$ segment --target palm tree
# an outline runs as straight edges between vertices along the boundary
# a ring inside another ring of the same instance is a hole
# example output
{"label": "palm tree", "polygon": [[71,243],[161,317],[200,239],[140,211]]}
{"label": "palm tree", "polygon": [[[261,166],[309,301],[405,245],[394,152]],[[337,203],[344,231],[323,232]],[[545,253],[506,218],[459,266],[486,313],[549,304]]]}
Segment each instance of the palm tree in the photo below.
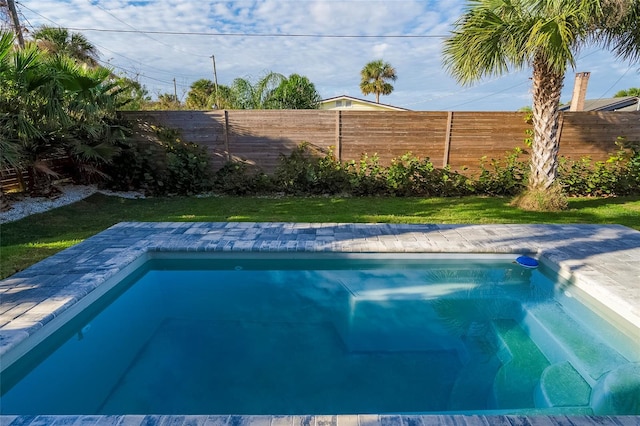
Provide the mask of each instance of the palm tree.
{"label": "palm tree", "polygon": [[236,78],[233,82],[231,86],[232,97],[234,101],[233,109],[265,109],[269,108],[269,101],[273,93],[276,89],[286,78],[281,74],[273,72],[269,72],[261,78],[254,84],[249,79],[241,78]]}
{"label": "palm tree", "polygon": [[188,109],[203,110],[212,108],[213,104],[211,101],[215,99],[215,84],[213,81],[206,79],[200,79],[191,84],[185,104]]}
{"label": "palm tree", "polygon": [[292,73],[289,77],[282,81],[278,87],[274,90],[268,103],[268,107],[274,109],[317,109],[321,98],[314,85],[307,77]]}
{"label": "palm tree", "polygon": [[387,80],[396,81],[397,77],[395,69],[388,63],[381,59],[367,63],[361,71],[361,79],[360,88],[363,94],[367,95],[374,92],[376,96],[376,103],[379,103],[379,98],[380,94],[387,95],[391,94],[394,88]]}
{"label": "palm tree", "polygon": [[98,66],[98,52],[94,45],[81,33],[71,33],[68,29],[58,27],[42,26],[40,29],[34,32],[33,36],[40,48],[54,55],[65,55],[70,57],[76,61],[94,67]]}
{"label": "palm tree", "polygon": [[216,89],[211,95],[209,100],[209,104],[215,106],[218,110],[230,109],[234,109],[235,104],[233,91],[230,87],[226,85],[218,84]]}
{"label": "palm tree", "polygon": [[0,156],[0,166],[9,165],[28,172],[30,176],[28,191],[47,195],[51,190],[51,178],[57,175],[51,168],[50,159],[67,155],[73,160],[81,177],[100,175],[99,166],[109,161],[115,152],[114,143],[122,134],[116,119],[116,83],[110,82],[110,71],[102,67],[94,68],[83,67],[65,55],[46,55],[33,42],[23,49],[12,50],[13,36],[0,32],[0,137],[2,152]]}
{"label": "palm tree", "polygon": [[111,71],[103,67],[90,68],[79,66],[72,59],[58,56],[52,65],[63,77],[61,82],[64,89],[63,102],[66,114],[71,123],[58,134],[56,140],[74,164],[74,176],[77,181],[87,183],[97,178],[101,179],[107,177],[101,170],[102,166],[109,163],[119,150],[116,144],[124,139],[124,131],[117,117],[116,110],[120,88],[117,82],[111,80]]}
{"label": "palm tree", "polygon": [[531,157],[531,170],[528,187],[531,193],[548,191],[555,181],[557,175],[559,142],[558,137],[558,107],[565,74],[569,66],[575,68],[576,54],[589,41],[610,49],[620,58],[635,60],[640,56],[640,3],[636,0],[468,0],[468,8],[464,15],[456,22],[451,36],[444,41],[444,63],[450,72],[459,82],[467,84],[486,76],[503,74],[513,69],[532,68],[533,121],[534,133]]}

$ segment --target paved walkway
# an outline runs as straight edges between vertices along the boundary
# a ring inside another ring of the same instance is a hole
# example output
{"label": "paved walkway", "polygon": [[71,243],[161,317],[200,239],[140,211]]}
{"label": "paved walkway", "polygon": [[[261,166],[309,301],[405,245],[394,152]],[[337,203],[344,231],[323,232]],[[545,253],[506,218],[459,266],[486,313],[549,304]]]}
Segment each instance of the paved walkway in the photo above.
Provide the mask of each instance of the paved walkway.
{"label": "paved walkway", "polygon": [[95,425],[116,426],[584,426],[640,426],[639,417],[627,416],[577,417],[567,416],[481,416],[443,415],[421,416],[364,415],[314,416],[150,416],[40,416],[30,417],[0,416],[0,426],[63,426],[91,426]]}
{"label": "paved walkway", "polygon": [[[575,280],[574,284],[624,318],[636,328],[640,330],[640,232],[622,226],[576,225],[430,225],[264,223],[121,223],[0,282],[0,355],[7,353],[111,277],[148,253],[158,251],[192,251],[205,252],[228,251],[285,252],[293,251],[330,252],[433,252],[534,254],[556,264],[561,274],[571,274]],[[437,424],[488,424],[485,417],[463,417],[460,421],[446,415],[447,422]],[[156,417],[111,418],[116,422],[124,420],[133,424],[159,424]],[[530,424],[518,417],[500,417],[489,424]],[[1,425],[12,419],[30,424],[49,424],[35,419],[2,417]],[[631,417],[632,423],[620,423],[630,418],[611,420],[612,424],[640,424],[638,417]],[[591,424],[589,418],[583,417],[580,424]],[[206,417],[198,418],[196,424],[204,424]],[[386,417],[376,417],[375,425]],[[419,420],[427,425],[432,420]],[[94,417],[88,416],[87,425]],[[294,422],[292,417],[283,421]]]}

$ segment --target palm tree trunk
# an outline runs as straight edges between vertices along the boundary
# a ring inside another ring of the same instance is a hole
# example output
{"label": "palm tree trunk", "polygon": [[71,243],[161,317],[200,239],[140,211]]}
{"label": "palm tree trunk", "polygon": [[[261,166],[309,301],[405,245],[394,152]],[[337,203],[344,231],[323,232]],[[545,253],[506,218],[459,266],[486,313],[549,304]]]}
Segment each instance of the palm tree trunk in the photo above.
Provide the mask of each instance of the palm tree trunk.
{"label": "palm tree trunk", "polygon": [[534,134],[531,157],[531,173],[529,179],[529,190],[546,190],[553,184],[557,176],[559,143],[558,134],[559,111],[558,109],[564,76],[553,71],[541,57],[536,57],[533,64],[533,120]]}

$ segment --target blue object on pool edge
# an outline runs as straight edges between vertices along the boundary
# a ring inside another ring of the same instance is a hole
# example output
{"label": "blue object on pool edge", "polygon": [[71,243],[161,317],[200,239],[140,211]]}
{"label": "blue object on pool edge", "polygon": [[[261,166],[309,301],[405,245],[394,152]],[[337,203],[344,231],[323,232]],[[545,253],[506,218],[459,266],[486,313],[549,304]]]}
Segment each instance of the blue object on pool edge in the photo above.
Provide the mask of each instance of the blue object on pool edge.
{"label": "blue object on pool edge", "polygon": [[521,256],[516,259],[517,263],[522,266],[528,268],[537,268],[539,264],[537,260],[533,258],[526,256]]}

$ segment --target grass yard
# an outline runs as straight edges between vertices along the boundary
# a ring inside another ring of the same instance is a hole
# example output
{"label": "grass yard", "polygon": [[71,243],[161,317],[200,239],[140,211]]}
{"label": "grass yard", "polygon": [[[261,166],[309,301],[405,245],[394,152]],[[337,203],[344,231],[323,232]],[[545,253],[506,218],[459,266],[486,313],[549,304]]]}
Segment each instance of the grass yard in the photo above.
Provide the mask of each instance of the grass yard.
{"label": "grass yard", "polygon": [[570,199],[568,210],[556,213],[525,212],[509,206],[510,199],[493,197],[438,198],[338,198],[326,197],[308,198],[216,197],[206,198],[184,197],[129,200],[97,194],[74,204],[25,218],[16,222],[0,225],[0,277],[4,278],[115,224],[124,221],[208,221],[293,222],[355,222],[480,224],[487,223],[573,223],[620,224],[640,230],[640,197],[600,199],[590,198]]}

